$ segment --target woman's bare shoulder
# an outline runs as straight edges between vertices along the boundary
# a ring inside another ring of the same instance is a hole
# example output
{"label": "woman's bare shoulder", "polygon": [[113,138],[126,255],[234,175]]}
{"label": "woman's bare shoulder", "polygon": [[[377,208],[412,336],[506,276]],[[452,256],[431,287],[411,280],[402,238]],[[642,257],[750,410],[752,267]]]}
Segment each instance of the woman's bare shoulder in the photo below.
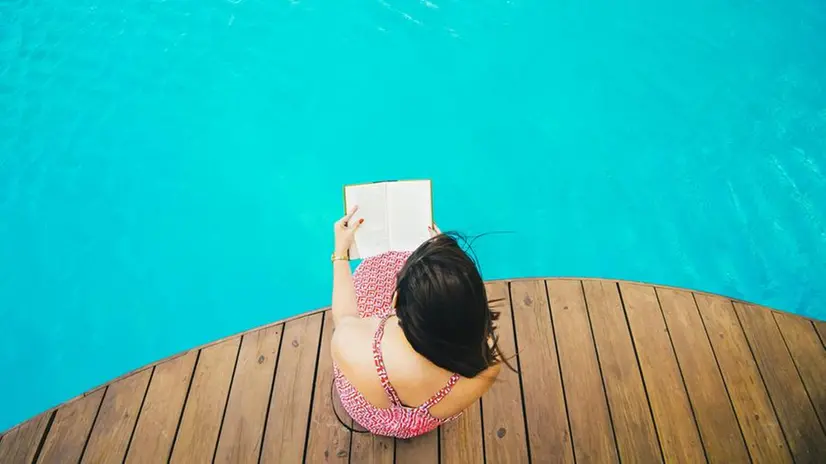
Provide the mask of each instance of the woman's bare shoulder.
{"label": "woman's bare shoulder", "polygon": [[484,394],[495,382],[500,372],[502,367],[500,362],[489,367],[479,374],[470,380],[472,380],[474,385],[473,390],[480,396]]}
{"label": "woman's bare shoulder", "polygon": [[487,368],[486,370],[471,378],[462,377],[445,400],[437,404],[431,409],[431,413],[438,417],[450,417],[468,408],[488,391],[490,387],[494,384],[501,370],[501,365],[497,364]]}
{"label": "woman's bare shoulder", "polygon": [[502,367],[502,363],[498,363],[489,367],[484,371],[480,375],[482,376],[491,383],[495,381],[501,371]]}
{"label": "woman's bare shoulder", "polygon": [[339,321],[334,330],[331,342],[331,354],[335,362],[342,368],[365,359],[372,359],[372,338],[377,326],[377,321],[373,318],[353,318],[345,318]]}
{"label": "woman's bare shoulder", "polygon": [[389,403],[379,380],[373,359],[372,340],[379,321],[375,318],[365,318],[360,320],[349,321],[340,323],[335,329],[331,342],[331,356],[338,369],[357,390],[372,404],[377,407],[388,407]]}

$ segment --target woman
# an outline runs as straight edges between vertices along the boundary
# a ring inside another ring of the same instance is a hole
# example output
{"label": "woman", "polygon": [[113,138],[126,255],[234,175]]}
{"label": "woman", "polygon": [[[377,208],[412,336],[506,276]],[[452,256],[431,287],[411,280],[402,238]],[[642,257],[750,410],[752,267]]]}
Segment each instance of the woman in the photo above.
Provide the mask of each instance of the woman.
{"label": "woman", "polygon": [[355,208],[335,224],[334,274],[332,314],[335,327],[331,348],[334,365],[334,381],[344,408],[356,422],[374,434],[406,439],[426,433],[455,418],[488,390],[496,378],[504,361],[498,347],[493,323],[499,315],[490,309],[482,279],[473,261],[462,249],[453,236],[440,233],[435,227],[431,229],[431,238],[412,253],[390,252],[364,260],[353,275],[347,257],[356,231],[363,221],[353,224],[348,223],[355,212]]}

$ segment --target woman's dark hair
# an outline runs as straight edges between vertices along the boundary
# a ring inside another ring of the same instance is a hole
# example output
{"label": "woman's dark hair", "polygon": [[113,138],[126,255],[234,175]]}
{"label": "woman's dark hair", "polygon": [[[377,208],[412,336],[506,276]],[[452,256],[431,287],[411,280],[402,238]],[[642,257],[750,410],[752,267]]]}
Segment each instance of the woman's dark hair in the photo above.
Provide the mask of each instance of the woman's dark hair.
{"label": "woman's dark hair", "polygon": [[500,351],[494,324],[500,314],[490,308],[492,303],[488,300],[484,283],[474,259],[460,246],[459,241],[468,242],[461,236],[454,233],[436,235],[421,245],[410,255],[397,277],[397,290],[396,313],[402,331],[414,350],[439,367],[467,378],[474,377],[492,365],[502,362],[512,368]]}
{"label": "woman's dark hair", "polygon": [[[439,367],[468,378],[475,377],[489,367],[501,362],[516,371],[500,351],[494,324],[500,313],[492,310],[490,306],[502,300],[488,301],[485,286],[475,261],[459,244],[460,239],[469,248],[471,243],[458,233],[447,233],[435,236],[421,245],[410,255],[397,277],[397,288],[396,313],[401,329],[414,350]],[[348,430],[354,433],[368,433],[350,426],[339,416],[338,411],[333,407],[336,418]],[[333,402],[333,382],[331,382],[331,405]]]}

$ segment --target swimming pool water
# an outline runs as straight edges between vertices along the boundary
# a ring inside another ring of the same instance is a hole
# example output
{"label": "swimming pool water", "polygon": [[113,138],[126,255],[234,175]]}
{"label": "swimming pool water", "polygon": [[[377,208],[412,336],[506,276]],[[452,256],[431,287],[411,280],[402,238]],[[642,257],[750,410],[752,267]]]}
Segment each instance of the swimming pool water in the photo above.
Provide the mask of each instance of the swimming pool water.
{"label": "swimming pool water", "polygon": [[0,430],[134,367],[201,343],[329,303],[331,223],[340,214],[342,183],[401,178],[433,178],[437,220],[443,228],[468,232],[511,231],[478,240],[477,249],[486,278],[525,276],[594,276],[646,281],[714,292],[826,319],[826,6],[817,0],[745,2],[695,1],[677,5],[652,0],[569,2],[514,0],[369,0],[365,2],[306,0],[42,0],[0,0],[0,371]]}

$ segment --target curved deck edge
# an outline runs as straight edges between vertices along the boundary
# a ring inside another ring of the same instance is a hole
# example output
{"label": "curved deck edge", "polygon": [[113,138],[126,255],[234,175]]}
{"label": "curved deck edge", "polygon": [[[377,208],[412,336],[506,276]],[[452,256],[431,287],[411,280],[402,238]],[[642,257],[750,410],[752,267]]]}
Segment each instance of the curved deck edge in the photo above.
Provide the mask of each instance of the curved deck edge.
{"label": "curved deck edge", "polygon": [[[186,355],[189,353],[213,346],[234,338],[280,325],[327,311],[330,307],[326,306],[248,329],[187,349],[136,368],[64,401],[54,406],[50,407],[31,417],[5,430],[0,431],[0,439],[34,418],[54,411],[69,403],[96,393],[112,384],[158,365]],[[648,286],[656,288],[683,291],[713,297],[719,297],[749,306],[767,307],[736,298],[704,291],[647,282],[634,281],[619,279],[564,276],[557,277],[523,277],[486,280],[487,283],[503,283],[538,281],[584,281],[607,282],[621,284],[635,284]],[[766,308],[774,313],[788,314],[808,320],[823,326],[823,342],[826,346],[826,321],[822,321],[801,315],[772,308]]]}

